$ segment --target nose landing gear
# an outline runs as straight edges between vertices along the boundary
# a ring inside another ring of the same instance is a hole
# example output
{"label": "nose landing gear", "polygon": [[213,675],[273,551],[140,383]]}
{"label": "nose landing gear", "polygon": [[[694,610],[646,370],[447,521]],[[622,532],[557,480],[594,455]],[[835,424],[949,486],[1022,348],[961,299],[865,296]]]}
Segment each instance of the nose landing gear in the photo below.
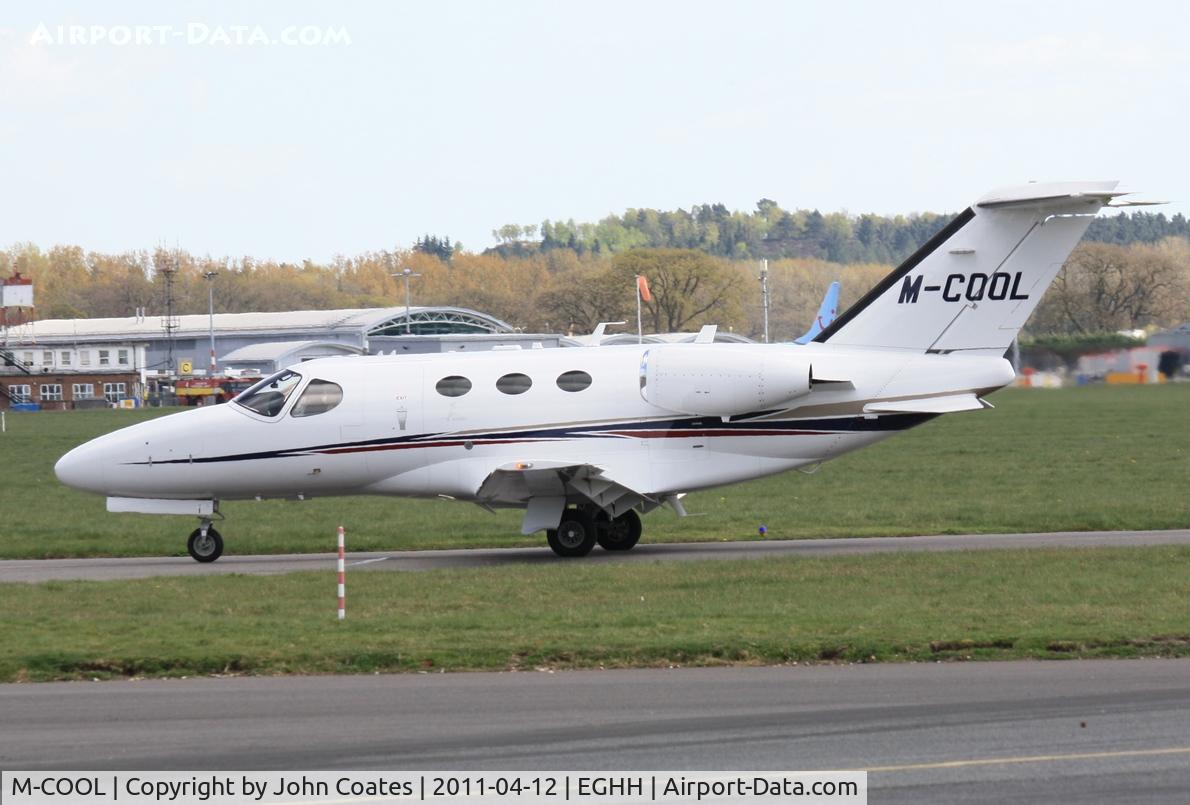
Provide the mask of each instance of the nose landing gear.
{"label": "nose landing gear", "polygon": [[211,525],[212,521],[204,517],[199,528],[193,531],[188,538],[187,547],[188,552],[192,558],[201,563],[208,563],[213,562],[221,556],[224,548],[223,539],[217,530]]}

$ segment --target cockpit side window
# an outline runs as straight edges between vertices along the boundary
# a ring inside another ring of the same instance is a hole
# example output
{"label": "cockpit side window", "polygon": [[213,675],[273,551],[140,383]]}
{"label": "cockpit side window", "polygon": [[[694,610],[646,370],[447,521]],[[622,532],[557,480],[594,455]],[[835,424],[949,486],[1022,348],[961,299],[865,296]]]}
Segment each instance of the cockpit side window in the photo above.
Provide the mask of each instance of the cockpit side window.
{"label": "cockpit side window", "polygon": [[302,375],[289,370],[285,370],[264,379],[234,398],[234,402],[260,415],[274,417],[280,413],[289,397],[302,380]]}
{"label": "cockpit side window", "polygon": [[290,415],[294,417],[307,417],[327,412],[338,406],[343,398],[343,391],[341,386],[334,382],[318,379],[312,379],[294,405]]}

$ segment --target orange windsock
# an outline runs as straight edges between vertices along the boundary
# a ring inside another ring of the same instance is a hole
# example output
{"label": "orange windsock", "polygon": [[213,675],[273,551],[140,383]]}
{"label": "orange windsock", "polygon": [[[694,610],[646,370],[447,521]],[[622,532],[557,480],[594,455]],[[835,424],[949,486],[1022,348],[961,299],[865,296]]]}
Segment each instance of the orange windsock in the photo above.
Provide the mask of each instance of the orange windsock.
{"label": "orange windsock", "polygon": [[651,302],[652,298],[647,279],[644,275],[636,275],[637,289],[641,299],[646,302]]}

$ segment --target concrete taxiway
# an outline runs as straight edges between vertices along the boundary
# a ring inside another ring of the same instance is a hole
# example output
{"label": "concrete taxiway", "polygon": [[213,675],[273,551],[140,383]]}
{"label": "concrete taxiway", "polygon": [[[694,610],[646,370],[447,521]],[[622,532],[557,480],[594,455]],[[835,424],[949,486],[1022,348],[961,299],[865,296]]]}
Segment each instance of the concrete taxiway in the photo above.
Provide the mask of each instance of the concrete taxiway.
{"label": "concrete taxiway", "polygon": [[0,686],[0,767],[99,769],[258,769],[757,770],[868,769],[872,802],[1185,802],[1190,777],[1190,661],[1124,660],[410,675],[353,677],[196,679]]}
{"label": "concrete taxiway", "polygon": [[[1190,545],[1190,529],[1176,530],[918,536],[914,537],[643,544],[624,554],[597,550],[582,560],[561,560],[545,548],[483,549],[349,553],[348,565],[351,570],[417,571],[448,568],[556,563],[562,561],[598,562],[769,559],[777,557],[881,553],[903,551],[942,551],[1058,547],[1120,547],[1169,544]],[[225,556],[211,564],[200,564],[187,557],[33,560],[0,560],[0,582],[39,582],[53,580],[117,580],[169,575],[249,574],[258,575],[324,570],[335,566],[334,554],[295,554],[291,555]]]}

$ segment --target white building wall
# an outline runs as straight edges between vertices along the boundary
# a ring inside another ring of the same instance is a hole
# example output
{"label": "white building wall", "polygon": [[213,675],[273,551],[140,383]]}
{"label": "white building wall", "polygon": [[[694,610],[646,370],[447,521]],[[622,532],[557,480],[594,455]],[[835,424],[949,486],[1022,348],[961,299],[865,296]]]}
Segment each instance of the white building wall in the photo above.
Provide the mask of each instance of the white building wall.
{"label": "white building wall", "polygon": [[41,345],[25,345],[8,348],[21,364],[35,373],[46,371],[140,371],[145,365],[145,346],[122,343],[106,344],[89,344],[85,346]]}

